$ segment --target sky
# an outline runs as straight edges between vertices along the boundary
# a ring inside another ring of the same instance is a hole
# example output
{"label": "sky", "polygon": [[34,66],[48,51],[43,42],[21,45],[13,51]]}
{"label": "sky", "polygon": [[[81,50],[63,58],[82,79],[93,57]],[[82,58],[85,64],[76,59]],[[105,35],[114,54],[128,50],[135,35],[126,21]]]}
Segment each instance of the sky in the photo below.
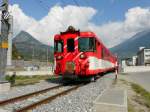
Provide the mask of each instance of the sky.
{"label": "sky", "polygon": [[69,25],[73,25],[75,28],[80,29],[85,31],[90,30],[96,33],[99,38],[109,47],[112,47],[128,39],[137,33],[144,30],[150,29],[150,0],[10,0],[10,12],[14,17],[14,35],[17,35],[22,29],[34,36],[38,40],[46,44],[53,45],[53,38],[55,34],[65,30]]}

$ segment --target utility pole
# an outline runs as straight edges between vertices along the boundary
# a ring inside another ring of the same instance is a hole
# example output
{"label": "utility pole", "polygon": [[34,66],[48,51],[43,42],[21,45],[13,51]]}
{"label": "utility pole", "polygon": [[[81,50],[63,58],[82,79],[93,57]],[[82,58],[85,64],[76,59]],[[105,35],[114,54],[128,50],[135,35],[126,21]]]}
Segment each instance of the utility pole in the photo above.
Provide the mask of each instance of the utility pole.
{"label": "utility pole", "polygon": [[8,38],[8,45],[7,58],[7,66],[11,66],[12,64],[12,44],[13,30],[13,17],[11,14],[9,17],[9,24],[10,24]]}
{"label": "utility pole", "polygon": [[0,82],[5,82],[5,72],[7,60],[7,56],[8,44],[8,36],[11,24],[9,22],[9,15],[10,17],[8,10],[8,0],[2,0],[1,11],[2,12],[1,17],[1,30],[0,45]]}

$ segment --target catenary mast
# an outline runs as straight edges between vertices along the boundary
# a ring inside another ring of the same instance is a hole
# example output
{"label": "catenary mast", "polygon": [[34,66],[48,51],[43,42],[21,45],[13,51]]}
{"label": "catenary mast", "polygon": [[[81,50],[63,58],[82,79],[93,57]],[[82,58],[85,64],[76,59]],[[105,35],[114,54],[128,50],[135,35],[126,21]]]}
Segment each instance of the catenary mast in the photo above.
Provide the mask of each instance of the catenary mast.
{"label": "catenary mast", "polygon": [[8,46],[8,36],[12,36],[10,34],[11,31],[12,33],[12,26],[11,24],[12,22],[10,18],[12,18],[12,15],[11,17],[8,11],[8,7],[9,3],[8,5],[8,0],[2,0],[1,11],[1,28],[0,43],[0,80],[1,82],[4,81],[5,73],[5,71],[7,63],[7,55],[8,47],[11,47],[10,43]]}

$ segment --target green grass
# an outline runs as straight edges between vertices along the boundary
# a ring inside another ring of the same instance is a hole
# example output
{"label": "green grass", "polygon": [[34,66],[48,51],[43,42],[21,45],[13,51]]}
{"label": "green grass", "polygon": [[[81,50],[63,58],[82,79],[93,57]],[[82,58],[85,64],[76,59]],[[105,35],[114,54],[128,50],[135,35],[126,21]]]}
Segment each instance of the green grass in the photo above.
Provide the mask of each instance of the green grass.
{"label": "green grass", "polygon": [[127,85],[131,83],[123,79],[119,79],[122,83]]}
{"label": "green grass", "polygon": [[128,112],[135,112],[135,110],[133,106],[129,100],[128,101]]}
{"label": "green grass", "polygon": [[[129,85],[130,85],[134,92],[137,94],[136,97],[135,101],[142,105],[146,106],[150,111],[150,92],[149,92],[139,85],[132,82],[129,82],[123,79],[120,79],[120,82],[121,80],[124,84]],[[128,112],[136,112],[134,108],[134,107],[128,99]],[[144,112],[144,110],[140,110],[137,112]]]}
{"label": "green grass", "polygon": [[[57,77],[53,76],[49,76],[49,75],[44,76],[37,75],[35,76],[16,76],[15,79],[15,83],[11,86],[21,86],[25,85],[34,84],[40,82],[42,80],[53,80]],[[12,78],[11,80],[11,76],[7,76],[5,77],[7,81],[11,82]]]}
{"label": "green grass", "polygon": [[141,96],[143,98],[144,102],[143,102],[145,106],[148,106],[146,107],[150,108],[150,93],[143,88],[139,85],[132,83],[131,82],[131,86],[135,92]]}

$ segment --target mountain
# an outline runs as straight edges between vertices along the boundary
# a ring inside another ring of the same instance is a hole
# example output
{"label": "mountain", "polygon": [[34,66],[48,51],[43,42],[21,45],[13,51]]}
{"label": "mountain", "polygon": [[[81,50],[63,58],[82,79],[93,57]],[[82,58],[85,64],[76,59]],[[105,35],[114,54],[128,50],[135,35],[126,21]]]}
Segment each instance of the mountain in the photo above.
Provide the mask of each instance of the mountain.
{"label": "mountain", "polygon": [[118,54],[120,58],[124,58],[133,57],[131,56],[136,55],[139,49],[139,47],[142,47],[140,46],[150,48],[150,30],[146,30],[141,32],[140,32],[135,35],[129,39],[118,45],[110,49],[112,52]]}
{"label": "mountain", "polygon": [[14,43],[12,46],[12,59],[15,60],[21,58],[22,60],[23,57],[18,51]]}
{"label": "mountain", "polygon": [[51,46],[46,45],[37,40],[32,36],[28,33],[24,31],[22,31],[14,38],[13,39],[13,46],[14,44],[16,48],[18,53],[25,59],[23,60],[30,60],[34,59],[35,60],[39,60],[43,61],[47,59],[47,55],[48,53],[48,57],[50,61],[53,61],[53,47]]}

